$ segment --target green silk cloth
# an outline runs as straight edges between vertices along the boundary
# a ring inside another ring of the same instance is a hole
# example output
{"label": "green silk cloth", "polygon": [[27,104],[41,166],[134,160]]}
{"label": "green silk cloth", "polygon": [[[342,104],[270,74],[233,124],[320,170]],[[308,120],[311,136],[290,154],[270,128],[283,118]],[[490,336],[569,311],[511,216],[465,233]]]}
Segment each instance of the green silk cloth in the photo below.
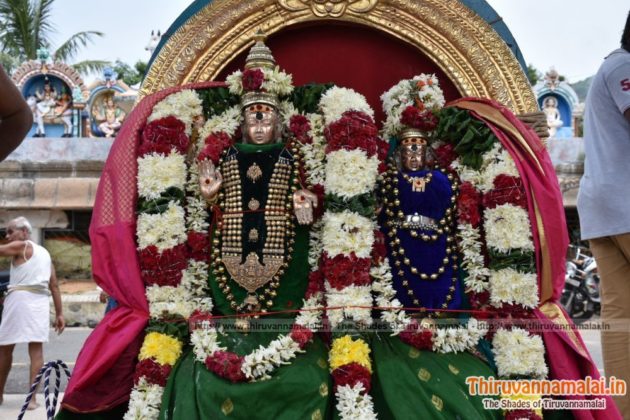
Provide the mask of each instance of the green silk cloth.
{"label": "green silk cloth", "polygon": [[482,400],[488,396],[471,396],[468,392],[468,387],[465,382],[468,376],[495,376],[493,370],[483,361],[469,353],[439,353],[419,350],[402,342],[398,337],[392,337],[387,334],[376,334],[371,341],[373,364],[372,389],[371,394],[373,398],[376,411],[380,419],[397,420],[440,419],[448,420],[457,419],[488,419],[503,418],[502,410],[484,410]]}

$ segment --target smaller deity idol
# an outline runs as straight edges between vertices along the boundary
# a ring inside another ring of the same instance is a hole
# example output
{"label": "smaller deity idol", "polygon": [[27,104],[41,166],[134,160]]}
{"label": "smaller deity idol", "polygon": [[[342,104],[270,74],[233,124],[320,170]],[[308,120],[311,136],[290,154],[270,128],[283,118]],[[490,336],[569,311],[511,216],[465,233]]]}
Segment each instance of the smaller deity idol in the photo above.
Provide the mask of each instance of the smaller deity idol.
{"label": "smaller deity idol", "polygon": [[56,91],[52,86],[49,81],[46,81],[42,90],[38,90],[36,93],[36,104],[32,107],[34,114],[34,119],[37,125],[37,129],[33,137],[45,137],[44,119],[52,119],[55,115],[55,111],[54,109],[57,103],[57,99],[58,95]]}
{"label": "smaller deity idol", "polygon": [[94,116],[97,122],[99,122],[98,128],[102,131],[105,137],[114,137],[121,127],[125,117],[126,116],[124,111],[116,105],[113,95],[111,95],[104,99],[104,104],[99,110],[94,112]]}
{"label": "smaller deity idol", "polygon": [[549,129],[549,136],[554,138],[556,134],[559,127],[562,127],[563,123],[561,119],[560,114],[557,107],[558,103],[557,99],[553,96],[549,96],[544,100],[544,104],[543,111],[545,114],[547,122]]}
{"label": "smaller deity idol", "polygon": [[55,116],[61,119],[64,125],[64,133],[61,137],[72,137],[73,122],[72,121],[72,107],[73,103],[72,98],[68,92],[64,92],[56,102],[55,112]]}

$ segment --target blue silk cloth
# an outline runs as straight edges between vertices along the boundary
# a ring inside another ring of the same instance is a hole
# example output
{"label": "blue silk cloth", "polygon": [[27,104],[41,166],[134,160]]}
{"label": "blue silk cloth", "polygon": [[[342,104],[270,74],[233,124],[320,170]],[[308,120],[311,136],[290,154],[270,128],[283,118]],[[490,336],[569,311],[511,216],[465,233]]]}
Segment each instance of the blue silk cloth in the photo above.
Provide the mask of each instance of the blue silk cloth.
{"label": "blue silk cloth", "polygon": [[[445,266],[445,271],[435,280],[422,280],[418,275],[411,274],[410,267],[416,267],[421,272],[429,274],[436,273],[446,255],[446,234],[441,235],[436,242],[425,242],[420,237],[414,238],[410,235],[409,230],[399,227],[397,235],[405,252],[405,256],[409,258],[412,266],[406,266],[402,263],[399,268],[394,265],[395,258],[391,254],[391,248],[388,242],[388,255],[392,270],[394,286],[397,292],[397,297],[405,307],[414,307],[413,302],[414,297],[407,294],[407,288],[402,285],[402,277],[407,279],[411,288],[423,307],[434,309],[441,309],[452,284],[453,271],[452,260]],[[400,208],[406,216],[414,213],[434,219],[436,223],[444,216],[446,211],[450,206],[453,193],[450,182],[445,174],[438,170],[421,170],[406,172],[410,177],[424,177],[427,173],[432,172],[432,179],[426,184],[424,192],[414,192],[410,183],[399,172],[397,182],[399,192]],[[459,308],[462,300],[462,293],[458,280],[455,285],[456,289],[448,306],[449,309]],[[416,229],[419,234],[436,234],[435,230],[424,230]],[[388,233],[387,226],[382,222],[384,234]],[[455,242],[452,242],[453,251],[452,255],[456,255]],[[397,272],[401,269],[406,273],[401,277]]]}

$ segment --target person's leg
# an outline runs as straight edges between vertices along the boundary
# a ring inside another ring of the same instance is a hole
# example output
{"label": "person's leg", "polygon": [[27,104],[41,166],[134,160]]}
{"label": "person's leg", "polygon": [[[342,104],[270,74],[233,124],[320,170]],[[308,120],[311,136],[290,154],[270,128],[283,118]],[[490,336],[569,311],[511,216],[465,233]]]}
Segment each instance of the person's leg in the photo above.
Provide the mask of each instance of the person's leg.
{"label": "person's leg", "polygon": [[[625,380],[630,385],[630,306],[628,302],[630,298],[630,234],[615,236],[595,239],[590,241],[592,250],[598,265],[598,269],[601,279],[600,290],[602,307],[601,316],[602,320],[610,329],[602,329],[601,338],[605,373],[607,377],[615,376],[616,378]],[[626,395],[613,398],[624,418],[630,419],[630,396]]]}
{"label": "person's leg", "polygon": [[[30,361],[31,361],[30,370],[30,378],[29,387],[35,380],[35,378],[41,369],[43,365],[43,343],[39,342],[31,342],[28,346]],[[29,409],[33,409],[37,407],[36,396],[37,388],[29,404]]]}
{"label": "person's leg", "polygon": [[12,354],[15,346],[13,343],[9,345],[4,345],[0,346],[0,405],[3,401],[4,390],[8,375],[12,365]]}

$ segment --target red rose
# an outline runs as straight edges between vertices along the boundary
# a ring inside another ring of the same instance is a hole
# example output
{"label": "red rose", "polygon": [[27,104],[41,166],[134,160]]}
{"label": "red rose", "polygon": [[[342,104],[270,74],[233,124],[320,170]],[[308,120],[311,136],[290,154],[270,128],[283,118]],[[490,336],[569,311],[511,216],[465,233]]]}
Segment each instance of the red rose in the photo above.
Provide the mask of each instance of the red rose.
{"label": "red rose", "polygon": [[310,298],[316,293],[323,291],[323,286],[324,278],[321,270],[318,270],[309,272],[307,290],[305,296],[306,299]]}
{"label": "red rose", "polygon": [[306,327],[297,324],[293,324],[290,336],[292,340],[299,344],[300,349],[304,349],[304,348],[311,340],[313,336],[313,331]]}
{"label": "red rose", "polygon": [[420,110],[413,106],[406,107],[401,116],[401,123],[406,126],[426,131],[432,131],[437,127],[438,121],[437,117],[429,110]]}
{"label": "red rose", "polygon": [[334,392],[336,392],[338,386],[353,386],[359,383],[362,383],[364,388],[364,393],[368,393],[371,388],[371,375],[368,369],[357,363],[353,362],[340,367],[336,369],[332,372],[334,383]]}
{"label": "red rose", "polygon": [[205,363],[207,368],[219,376],[228,380],[234,383],[238,382],[242,382],[246,380],[245,374],[243,373],[241,369],[244,359],[243,357],[231,352],[221,351],[217,351],[213,353],[213,355],[207,357]]}
{"label": "red rose", "polygon": [[369,273],[371,264],[370,258],[359,258],[353,253],[348,257],[341,254],[330,259],[325,251],[322,257],[322,265],[321,269],[325,278],[335,290],[341,290],[346,287],[352,285],[360,286],[369,285],[371,281]]}
{"label": "red rose", "polygon": [[373,156],[378,153],[379,146],[378,142],[378,130],[371,117],[364,113],[356,111],[348,111],[343,114],[341,118],[328,126],[324,133],[327,140],[326,153],[330,153],[341,149],[350,150],[360,149],[366,152],[369,157]]}
{"label": "red rose", "polygon": [[543,419],[532,410],[520,409],[516,410],[508,410],[505,416],[505,420],[520,420],[524,419],[533,420],[541,420]]}
{"label": "red rose", "polygon": [[144,359],[137,364],[134,376],[134,384],[137,385],[140,379],[143,378],[151,384],[155,384],[164,387],[171,372],[171,366],[167,365],[161,365],[152,359]]}
{"label": "red rose", "polygon": [[374,241],[372,249],[371,257],[375,264],[379,264],[387,255],[387,251],[385,243],[385,236],[380,230],[374,230]]}
{"label": "red rose", "polygon": [[208,234],[199,232],[189,231],[188,234],[188,239],[187,243],[189,248],[190,257],[198,261],[208,261],[210,256],[210,239]]}
{"label": "red rose", "polygon": [[435,149],[434,148],[434,153],[436,157],[438,164],[443,168],[448,168],[452,163],[458,156],[457,152],[455,152],[455,146],[449,143],[447,143],[442,145]]}
{"label": "red rose", "polygon": [[487,305],[488,305],[489,301],[490,295],[489,291],[485,290],[481,292],[470,291],[467,295],[469,299],[470,304],[473,309],[478,309],[482,308]]}
{"label": "red rose", "polygon": [[139,156],[154,152],[169,155],[173,149],[182,154],[186,154],[189,144],[189,138],[185,131],[185,124],[174,116],[167,117],[152,121],[146,125],[142,132],[142,136],[139,151]]}
{"label": "red rose", "polygon": [[481,193],[469,182],[461,183],[458,200],[458,217],[459,223],[470,223],[474,228],[478,227],[481,221],[480,207],[481,201]]}
{"label": "red rose", "polygon": [[301,115],[293,115],[290,120],[289,124],[289,128],[294,137],[301,143],[305,143],[308,144],[312,143],[312,138],[308,134],[311,128],[308,120],[305,116]]}
{"label": "red rose", "polygon": [[527,198],[521,177],[515,177],[503,174],[496,177],[493,182],[494,185],[494,189],[485,194],[483,198],[483,204],[485,208],[494,208],[503,204],[512,204],[527,209]]}
{"label": "red rose", "polygon": [[242,75],[242,83],[244,91],[256,91],[261,89],[264,79],[264,75],[263,71],[257,68],[245,70]]}
{"label": "red rose", "polygon": [[233,144],[233,140],[227,133],[223,132],[219,132],[217,133],[213,133],[206,138],[204,142],[205,146],[199,154],[197,158],[199,162],[200,161],[207,159],[211,160],[216,166],[222,154],[225,149],[229,147]]}
{"label": "red rose", "polygon": [[417,321],[413,320],[399,336],[402,341],[407,344],[421,350],[432,350],[433,346],[432,337],[433,334],[431,330],[422,328],[418,325]]}
{"label": "red rose", "polygon": [[173,286],[179,285],[182,275],[182,270],[186,269],[188,262],[187,249],[185,244],[180,244],[173,248],[165,250],[161,252],[154,246],[150,246],[140,251],[139,256],[141,272],[141,276],[146,285]]}

